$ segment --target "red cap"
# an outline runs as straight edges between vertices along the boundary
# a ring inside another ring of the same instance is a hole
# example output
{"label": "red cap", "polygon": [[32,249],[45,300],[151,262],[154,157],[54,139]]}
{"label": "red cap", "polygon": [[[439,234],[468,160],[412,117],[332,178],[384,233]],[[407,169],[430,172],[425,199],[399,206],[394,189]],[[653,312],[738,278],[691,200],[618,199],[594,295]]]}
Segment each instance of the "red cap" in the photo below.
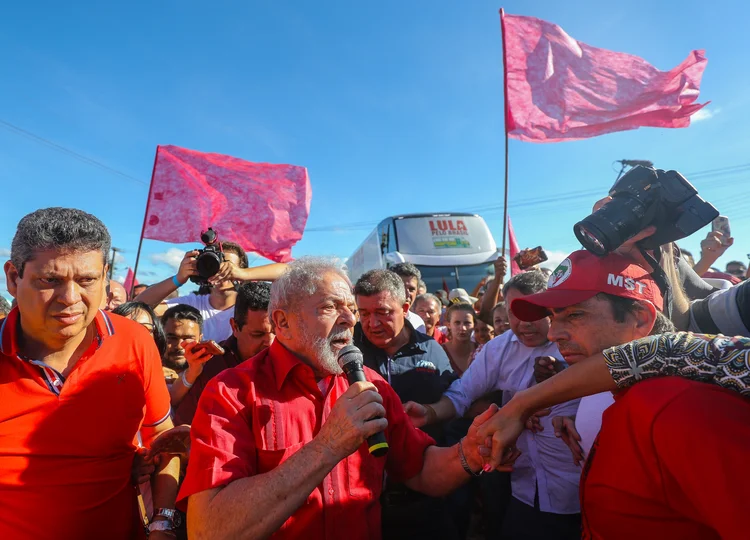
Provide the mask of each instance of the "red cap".
{"label": "red cap", "polygon": [[600,293],[650,302],[661,312],[663,308],[663,300],[661,292],[651,276],[644,268],[617,254],[611,253],[604,257],[598,257],[585,250],[572,252],[557,268],[550,277],[546,291],[516,299],[512,302],[511,309],[514,315],[522,321],[535,321],[548,316],[550,308],[563,308],[583,302]]}

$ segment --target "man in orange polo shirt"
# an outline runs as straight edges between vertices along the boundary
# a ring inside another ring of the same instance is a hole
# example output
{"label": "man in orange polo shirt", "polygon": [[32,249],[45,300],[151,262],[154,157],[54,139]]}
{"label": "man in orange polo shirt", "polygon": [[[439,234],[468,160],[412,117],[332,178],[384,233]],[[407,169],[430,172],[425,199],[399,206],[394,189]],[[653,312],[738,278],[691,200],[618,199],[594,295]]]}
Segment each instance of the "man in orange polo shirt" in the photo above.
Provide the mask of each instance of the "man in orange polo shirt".
{"label": "man in orange polo shirt", "polygon": [[[30,213],[20,221],[11,247],[11,259],[4,264],[8,290],[18,302],[0,328],[0,539],[87,539],[91,538],[128,539],[142,536],[131,478],[136,436],[139,431],[146,446],[159,433],[171,427],[169,399],[156,346],[147,331],[134,321],[98,310],[104,296],[110,236],[105,226],[96,217],[75,209],[49,208]],[[171,523],[179,471],[178,458],[162,459],[153,483],[153,500],[163,517],[157,518],[150,540],[172,538]]]}

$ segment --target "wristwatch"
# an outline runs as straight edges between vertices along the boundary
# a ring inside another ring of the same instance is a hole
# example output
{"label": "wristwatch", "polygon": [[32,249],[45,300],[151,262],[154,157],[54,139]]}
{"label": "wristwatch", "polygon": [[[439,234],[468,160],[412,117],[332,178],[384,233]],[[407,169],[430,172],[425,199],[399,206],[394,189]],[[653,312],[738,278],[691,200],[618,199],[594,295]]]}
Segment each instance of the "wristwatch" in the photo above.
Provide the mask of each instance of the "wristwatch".
{"label": "wristwatch", "polygon": [[173,527],[171,521],[152,521],[148,527],[148,531],[149,535],[156,531],[162,531],[170,533],[171,535],[175,535]]}
{"label": "wristwatch", "polygon": [[153,521],[149,526],[150,531],[152,525],[161,524],[165,524],[169,525],[168,529],[160,528],[156,530],[172,530],[181,526],[182,522],[182,515],[174,509],[162,508],[158,508],[154,510],[152,520],[158,517],[162,517],[166,518],[166,521]]}

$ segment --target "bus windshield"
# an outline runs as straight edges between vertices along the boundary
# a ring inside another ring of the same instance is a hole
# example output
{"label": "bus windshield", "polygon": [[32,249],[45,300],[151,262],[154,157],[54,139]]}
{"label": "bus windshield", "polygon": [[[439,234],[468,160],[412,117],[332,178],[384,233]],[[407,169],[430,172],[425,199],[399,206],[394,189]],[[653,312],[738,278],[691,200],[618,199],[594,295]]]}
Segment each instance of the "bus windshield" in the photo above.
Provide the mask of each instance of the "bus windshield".
{"label": "bus windshield", "polygon": [[494,274],[494,267],[492,263],[482,263],[482,264],[462,266],[433,266],[417,265],[427,286],[428,292],[434,292],[445,287],[449,290],[459,287],[463,288],[470,294],[476,286],[485,276]]}

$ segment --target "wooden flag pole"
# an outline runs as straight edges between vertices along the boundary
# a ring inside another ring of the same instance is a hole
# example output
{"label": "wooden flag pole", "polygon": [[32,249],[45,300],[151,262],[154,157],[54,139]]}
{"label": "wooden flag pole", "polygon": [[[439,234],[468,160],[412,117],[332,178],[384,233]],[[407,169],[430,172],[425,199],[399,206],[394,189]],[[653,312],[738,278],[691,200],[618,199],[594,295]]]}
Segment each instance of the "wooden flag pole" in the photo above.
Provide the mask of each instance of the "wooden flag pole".
{"label": "wooden flag pole", "polygon": [[135,285],[143,241],[144,237],[146,222],[148,215],[152,192],[153,186],[154,175],[158,157],[159,145],[157,145],[156,153],[152,170],[152,174],[150,183],[148,197],[143,222],[135,263],[133,271],[133,278],[131,284],[130,291],[127,291],[130,298],[132,298]]}
{"label": "wooden flag pole", "polygon": [[505,256],[507,234],[508,216],[509,167],[509,142],[508,129],[509,125],[508,88],[507,72],[506,43],[504,25],[504,9],[500,8],[502,44],[503,54],[503,77],[504,99],[504,105],[505,159],[504,189],[503,224],[502,248],[501,255]]}

